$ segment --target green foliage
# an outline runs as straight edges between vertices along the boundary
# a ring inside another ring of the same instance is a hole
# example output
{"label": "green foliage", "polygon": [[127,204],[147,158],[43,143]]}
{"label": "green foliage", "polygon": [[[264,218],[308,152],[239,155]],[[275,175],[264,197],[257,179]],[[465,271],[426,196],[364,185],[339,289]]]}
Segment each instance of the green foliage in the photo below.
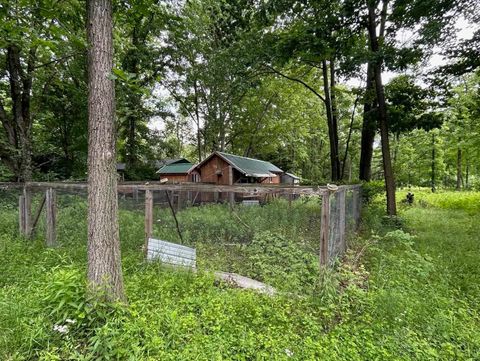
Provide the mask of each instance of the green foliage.
{"label": "green foliage", "polygon": [[[416,204],[402,210],[403,228],[382,222],[382,211],[374,200],[365,212],[362,225],[363,236],[351,240],[351,248],[335,269],[318,272],[317,264],[318,224],[313,222],[320,205],[314,200],[298,199],[289,208],[286,202],[278,201],[263,207],[241,207],[234,209],[242,222],[225,206],[215,205],[180,210],[178,215],[187,242],[197,247],[200,269],[195,273],[167,268],[156,262],[142,262],[143,220],[141,212],[128,208],[125,200],[120,214],[122,248],[127,304],[106,304],[94,301],[85,291],[86,204],[77,197],[60,197],[59,248],[44,249],[42,237],[29,242],[16,238],[16,197],[2,197],[0,235],[0,358],[7,360],[172,360],[211,359],[342,360],[401,359],[416,360],[474,360],[479,358],[480,284],[477,213],[470,215],[449,200],[444,206],[421,206],[422,192],[415,190]],[[228,264],[238,272],[272,283],[281,292],[273,297],[233,288],[226,284],[217,282],[209,271]],[[168,209],[158,213],[163,223],[156,222],[155,234],[176,241]],[[463,193],[434,193],[437,204]],[[464,198],[476,202],[473,193]]]}
{"label": "green foliage", "polygon": [[371,182],[366,182],[362,184],[362,196],[364,203],[368,205],[370,203],[377,197],[385,193],[385,185],[384,181],[369,181]]}
{"label": "green foliage", "polygon": [[286,239],[269,231],[256,234],[252,242],[246,249],[247,262],[246,267],[251,268],[249,273],[252,278],[263,281],[268,284],[278,285],[281,289],[306,290],[304,288],[311,288],[316,283],[318,276],[318,258],[315,253],[304,251],[299,243],[299,239],[293,240]]}
{"label": "green foliage", "polygon": [[[477,214],[480,210],[480,192],[467,192],[469,191],[462,192],[440,191],[433,193],[427,189],[418,188],[411,190],[415,196],[415,202],[420,205],[423,206],[440,208],[448,210],[460,210],[468,212],[470,214]],[[399,193],[404,197],[405,190]]]}
{"label": "green foliage", "polygon": [[435,104],[429,98],[431,96],[430,92],[415,84],[413,77],[405,75],[401,75],[392,79],[385,87],[385,94],[388,104],[389,130],[396,134],[410,131],[414,129],[423,129],[427,131],[441,126],[443,121],[441,115],[433,112],[432,109]]}

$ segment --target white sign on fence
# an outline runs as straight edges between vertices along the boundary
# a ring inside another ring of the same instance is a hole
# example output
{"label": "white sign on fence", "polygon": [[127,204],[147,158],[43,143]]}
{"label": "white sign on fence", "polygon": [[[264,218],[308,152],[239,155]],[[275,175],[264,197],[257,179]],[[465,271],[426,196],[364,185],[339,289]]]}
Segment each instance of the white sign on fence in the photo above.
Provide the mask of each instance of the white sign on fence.
{"label": "white sign on fence", "polygon": [[160,240],[149,238],[148,242],[147,253],[147,260],[160,260],[161,262],[170,264],[176,266],[182,266],[186,267],[195,268],[196,266],[196,249],[177,244]]}

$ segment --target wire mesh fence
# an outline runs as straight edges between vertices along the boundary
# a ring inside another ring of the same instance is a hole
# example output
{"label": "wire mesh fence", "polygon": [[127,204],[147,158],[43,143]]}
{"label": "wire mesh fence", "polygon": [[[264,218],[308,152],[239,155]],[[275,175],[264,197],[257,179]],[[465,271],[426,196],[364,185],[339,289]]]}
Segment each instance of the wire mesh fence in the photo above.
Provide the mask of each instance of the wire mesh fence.
{"label": "wire mesh fence", "polygon": [[[197,266],[231,272],[236,272],[251,266],[251,275],[269,257],[276,257],[272,253],[289,250],[316,257],[321,265],[331,264],[346,251],[348,237],[355,231],[360,215],[360,186],[341,186],[336,189],[321,187],[242,185],[222,186],[203,184],[119,184],[118,189],[121,244],[140,256],[145,253],[148,238],[154,238],[196,248],[198,257]],[[18,218],[18,229],[14,232],[28,238],[43,238],[47,246],[66,245],[75,246],[73,239],[87,239],[87,185],[82,183],[29,183],[24,185],[0,185],[1,205],[15,212]]]}

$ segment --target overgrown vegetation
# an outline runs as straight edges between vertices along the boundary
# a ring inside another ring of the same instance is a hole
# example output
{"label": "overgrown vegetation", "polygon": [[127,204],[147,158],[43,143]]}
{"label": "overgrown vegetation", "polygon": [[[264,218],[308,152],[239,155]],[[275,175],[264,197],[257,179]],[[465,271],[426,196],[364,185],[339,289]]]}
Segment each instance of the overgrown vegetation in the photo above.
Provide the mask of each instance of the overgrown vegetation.
{"label": "overgrown vegetation", "polygon": [[[185,242],[197,246],[200,268],[197,274],[175,270],[142,261],[143,221],[141,213],[124,209],[120,214],[123,261],[128,303],[111,305],[92,300],[85,293],[86,245],[85,204],[76,198],[62,198],[59,235],[61,245],[55,249],[45,249],[40,236],[31,242],[17,238],[17,221],[14,202],[2,202],[0,233],[0,360],[90,360],[107,359],[130,360],[374,360],[474,360],[480,358],[480,308],[479,231],[478,214],[474,212],[479,194],[443,193],[431,195],[415,191],[416,205],[402,207],[402,222],[385,223],[381,204],[373,199],[362,224],[362,236],[352,240],[346,256],[333,271],[319,272],[316,266],[315,235],[319,204],[314,200],[296,200],[290,209],[287,203],[277,202],[267,206],[238,208],[235,217],[222,205],[188,209],[178,213]],[[215,281],[210,271],[215,269],[232,270],[268,282],[282,291],[273,297],[237,289]],[[178,242],[178,238],[168,209],[156,213],[155,235]],[[463,197],[462,210],[453,199]]]}

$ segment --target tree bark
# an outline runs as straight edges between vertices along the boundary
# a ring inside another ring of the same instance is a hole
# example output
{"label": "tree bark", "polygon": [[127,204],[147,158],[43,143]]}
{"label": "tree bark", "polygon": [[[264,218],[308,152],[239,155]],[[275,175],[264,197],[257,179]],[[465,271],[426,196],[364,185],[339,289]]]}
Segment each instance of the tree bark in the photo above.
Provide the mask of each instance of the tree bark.
{"label": "tree bark", "polygon": [[[351,138],[353,131],[353,125],[355,118],[355,114],[359,98],[359,96],[357,96],[354,102],[354,104],[352,112],[350,121],[349,130],[345,146],[345,151],[343,159],[341,165],[341,179],[344,179],[345,175],[345,170],[348,154],[349,156],[349,149]],[[348,179],[350,182],[351,178],[351,169],[352,163],[350,158],[349,175]]]}
{"label": "tree bark", "polygon": [[198,161],[201,162],[202,160],[202,150],[201,146],[202,142],[201,135],[200,118],[199,107],[198,95],[197,82],[195,79],[194,84],[194,91],[195,111],[195,115],[196,129],[196,136],[198,157]]}
{"label": "tree bark", "polygon": [[[30,111],[30,102],[33,79],[33,75],[36,56],[36,46],[31,46],[25,59],[21,60],[21,49],[15,44],[10,44],[7,46],[6,63],[9,75],[10,91],[10,95],[12,102],[12,114],[10,119],[1,103],[0,106],[0,119],[6,132],[9,144],[13,150],[18,152],[18,155],[6,155],[7,163],[15,175],[18,181],[31,181],[32,177],[32,142],[31,135],[32,125]],[[22,64],[26,64],[26,68],[22,68]]]}
{"label": "tree bark", "polygon": [[466,157],[466,165],[465,182],[465,188],[468,189],[470,188],[469,181],[470,168],[470,164],[468,154]]}
{"label": "tree bark", "polygon": [[117,187],[115,146],[116,142],[114,116],[115,118],[115,97],[114,84],[110,77],[113,66],[113,59],[112,8],[111,0],[88,0],[87,5],[87,31],[89,47],[88,52],[88,68],[89,72],[88,83],[89,142],[88,153],[88,270],[89,291],[109,300],[123,300],[124,296],[119,237]]}
{"label": "tree bark", "polygon": [[367,76],[365,92],[365,98],[363,116],[363,120],[361,138],[361,148],[359,172],[359,179],[367,182],[371,180],[371,166],[373,154],[373,147],[376,131],[378,127],[376,119],[375,120],[371,113],[375,109],[376,100],[371,96],[375,93],[374,86],[374,81],[373,66],[370,61],[367,66]]}
{"label": "tree bark", "polygon": [[329,136],[330,150],[331,176],[331,181],[336,181],[340,180],[340,161],[338,151],[338,127],[336,123],[336,120],[333,115],[332,106],[329,83],[328,74],[328,66],[326,60],[322,60],[323,85],[324,89],[325,104],[327,115],[327,120]]}
{"label": "tree bark", "polygon": [[459,146],[457,149],[457,169],[456,186],[456,190],[461,190],[463,181],[462,178],[462,150]]}
{"label": "tree bark", "polygon": [[[380,54],[379,43],[376,32],[376,22],[375,5],[370,3],[368,5],[368,30],[371,50],[375,58],[373,70],[375,82],[375,87],[378,105],[379,120],[382,148],[382,154],[384,174],[386,188],[387,204],[387,211],[388,215],[392,216],[396,215],[396,211],[395,180],[391,160],[389,140],[388,121],[385,96],[382,80],[382,68],[383,60]],[[384,2],[384,10],[386,6],[386,2]]]}
{"label": "tree bark", "polygon": [[343,175],[342,166],[340,160],[339,148],[338,131],[338,114],[336,96],[336,88],[335,90],[336,85],[335,66],[335,59],[333,55],[330,60],[330,97],[331,105],[332,113],[331,111],[332,121],[332,126],[334,134],[334,142],[336,149],[336,156],[335,154],[336,160],[337,176],[338,180],[343,180]]}
{"label": "tree bark", "polygon": [[[374,118],[372,113],[377,107],[377,101],[375,93],[374,64],[370,59],[367,65],[367,73],[363,119],[361,139],[361,151],[360,160],[359,179],[367,182],[371,180],[371,166],[373,155],[373,148],[374,140],[378,127],[379,127],[377,119]],[[387,3],[384,2],[381,14],[379,36],[383,38],[385,30]]]}

